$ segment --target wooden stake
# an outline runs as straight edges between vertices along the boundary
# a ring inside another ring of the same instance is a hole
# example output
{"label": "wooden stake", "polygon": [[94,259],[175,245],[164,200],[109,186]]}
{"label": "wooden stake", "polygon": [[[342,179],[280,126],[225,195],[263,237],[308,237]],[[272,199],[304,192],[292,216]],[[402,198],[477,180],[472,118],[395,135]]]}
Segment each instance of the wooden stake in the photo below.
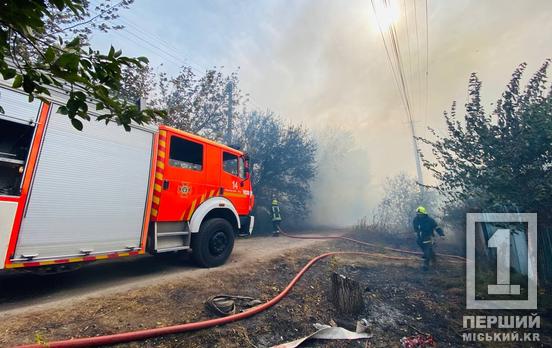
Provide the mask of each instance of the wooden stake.
{"label": "wooden stake", "polygon": [[356,314],[362,312],[365,307],[362,288],[358,282],[343,275],[334,272],[331,276],[330,300],[341,314]]}

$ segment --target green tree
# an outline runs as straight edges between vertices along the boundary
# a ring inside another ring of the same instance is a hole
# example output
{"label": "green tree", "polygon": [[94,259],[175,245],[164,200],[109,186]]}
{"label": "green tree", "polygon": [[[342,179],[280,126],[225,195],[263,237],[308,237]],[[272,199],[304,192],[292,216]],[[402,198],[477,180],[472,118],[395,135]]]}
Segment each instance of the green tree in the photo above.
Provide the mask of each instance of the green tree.
{"label": "green tree", "polygon": [[438,209],[438,196],[435,191],[421,188],[416,179],[403,173],[387,178],[384,187],[384,196],[375,209],[373,216],[373,224],[390,233],[412,234],[412,221],[415,216],[417,206],[424,206],[431,215],[435,216]]}
{"label": "green tree", "polygon": [[[120,98],[129,102],[136,102],[140,99],[144,99],[148,107],[155,107],[155,100],[154,96],[156,89],[158,86],[157,77],[153,70],[149,64],[147,64],[140,66],[126,66],[122,69],[121,84],[121,88],[119,94]],[[165,105],[161,106],[159,103],[159,109],[165,109]]]}
{"label": "green tree", "polygon": [[226,75],[216,69],[210,69],[198,77],[190,67],[182,67],[178,75],[170,79],[164,72],[159,75],[159,85],[160,95],[154,102],[157,106],[167,110],[168,114],[165,123],[176,128],[204,136],[217,141],[222,141],[226,135],[229,109],[231,107],[235,119],[238,114],[238,108],[245,103],[246,97],[239,88],[239,81],[237,73]]}
{"label": "green tree", "polygon": [[266,212],[269,208],[273,197],[277,197],[280,202],[284,219],[288,226],[303,223],[308,215],[308,203],[311,196],[311,183],[315,176],[316,172],[315,156],[316,152],[316,144],[311,135],[302,127],[291,125],[286,125],[276,116],[271,111],[246,113],[239,122],[240,126],[236,130],[238,134],[237,138],[251,158],[253,187],[256,198],[256,214],[260,221],[268,216]]}
{"label": "green tree", "polygon": [[[131,58],[124,56],[112,47],[106,55],[89,48],[82,35],[86,32],[76,33],[77,24],[70,25],[57,34],[57,40],[52,40],[54,33],[51,29],[54,24],[81,21],[89,16],[87,0],[49,0],[45,1],[25,0],[5,0],[0,5],[0,73],[5,81],[13,79],[12,87],[22,89],[28,94],[30,102],[36,97],[43,99],[49,94],[52,86],[68,90],[68,101],[57,111],[68,116],[74,127],[80,130],[83,126],[82,120],[90,120],[87,101],[94,100],[96,110],[101,110],[102,114],[98,119],[106,122],[115,121],[129,131],[131,121],[139,124],[148,123],[164,115],[163,111],[152,109],[140,110],[137,105],[120,99],[117,95],[121,85],[122,67],[142,66],[148,62],[146,57]],[[98,9],[102,15],[114,16],[112,6]],[[71,38],[68,32],[76,36]]]}
{"label": "green tree", "polygon": [[440,136],[433,130],[434,139],[420,139],[431,146],[435,160],[424,159],[424,164],[433,174],[438,181],[438,189],[447,199],[448,204],[453,210],[471,203],[470,209],[504,211],[539,212],[539,222],[549,225],[552,221],[552,90],[547,87],[546,80],[550,60],[546,60],[531,78],[524,89],[520,89],[520,82],[526,67],[525,62],[517,67],[505,91],[497,102],[494,112],[490,113],[485,112],[480,99],[481,82],[475,73],[470,76],[468,92],[469,96],[463,122],[458,117],[454,102],[450,113],[444,113],[447,130],[446,136]]}
{"label": "green tree", "polygon": [[49,46],[54,45],[58,42],[60,37],[65,40],[70,40],[75,37],[79,37],[80,41],[84,44],[88,44],[90,35],[95,31],[108,32],[112,30],[124,29],[123,25],[117,23],[120,9],[128,9],[135,0],[122,0],[115,3],[115,0],[98,0],[93,6],[89,0],[81,0],[81,10],[76,13],[68,6],[61,10],[52,3],[46,2],[47,9],[50,15],[44,17],[44,27],[42,31],[35,31],[34,34],[37,38],[32,44],[24,38],[20,36],[14,36],[13,49],[21,59],[30,60],[40,60],[41,57],[40,52],[45,52]]}

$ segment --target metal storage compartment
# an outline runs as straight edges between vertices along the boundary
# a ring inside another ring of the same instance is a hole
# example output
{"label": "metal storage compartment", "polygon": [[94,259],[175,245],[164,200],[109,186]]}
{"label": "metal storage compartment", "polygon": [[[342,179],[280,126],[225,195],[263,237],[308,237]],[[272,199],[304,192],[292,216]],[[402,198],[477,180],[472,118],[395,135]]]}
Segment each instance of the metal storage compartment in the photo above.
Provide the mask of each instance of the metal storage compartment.
{"label": "metal storage compartment", "polygon": [[131,132],[126,132],[122,126],[95,121],[85,122],[83,131],[75,130],[67,117],[56,113],[58,106],[53,105],[45,133],[18,239],[14,260],[30,259],[34,260],[63,257],[91,255],[139,248],[145,216],[152,158],[154,130],[133,127]]}

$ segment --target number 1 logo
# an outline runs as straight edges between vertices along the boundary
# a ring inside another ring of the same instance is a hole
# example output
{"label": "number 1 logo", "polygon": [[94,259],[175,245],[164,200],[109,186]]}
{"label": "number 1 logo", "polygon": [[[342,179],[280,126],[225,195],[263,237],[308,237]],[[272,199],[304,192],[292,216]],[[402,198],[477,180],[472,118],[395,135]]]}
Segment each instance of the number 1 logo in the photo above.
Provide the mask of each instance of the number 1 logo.
{"label": "number 1 logo", "polygon": [[497,284],[488,285],[488,294],[495,295],[505,294],[516,295],[520,295],[520,285],[510,285],[510,229],[498,229],[488,241],[488,246],[492,248],[496,248],[497,260]]}

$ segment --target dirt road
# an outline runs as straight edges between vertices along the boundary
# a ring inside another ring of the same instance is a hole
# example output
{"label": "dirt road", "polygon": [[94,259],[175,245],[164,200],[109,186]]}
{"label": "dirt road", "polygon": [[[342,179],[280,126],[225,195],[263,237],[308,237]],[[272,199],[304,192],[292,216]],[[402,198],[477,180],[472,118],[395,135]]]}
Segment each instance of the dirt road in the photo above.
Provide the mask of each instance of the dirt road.
{"label": "dirt road", "polygon": [[[195,266],[189,258],[162,257],[145,256],[124,258],[119,260],[90,263],[75,271],[44,276],[25,272],[10,272],[0,273],[0,318],[16,313],[20,313],[30,310],[53,308],[88,297],[129,290],[179,279],[183,277],[188,278],[192,281],[214,271],[215,269],[202,269]],[[316,242],[311,240],[295,240],[281,237],[277,238],[269,237],[238,238],[234,250],[228,262],[216,270],[239,268],[253,263],[279,256],[282,252],[304,247]]]}
{"label": "dirt road", "polygon": [[[75,337],[89,337],[200,321],[217,317],[204,304],[209,296],[228,294],[249,296],[265,302],[277,295],[312,257],[330,251],[370,251],[366,256],[347,255],[324,259],[311,268],[284,299],[275,306],[248,319],[208,329],[152,338],[142,341],[123,343],[116,347],[268,347],[313,333],[313,323],[338,322],[341,326],[354,330],[357,319],[367,319],[372,338],[366,340],[314,342],[308,346],[337,348],[366,347],[399,347],[401,338],[422,332],[431,334],[440,347],[457,347],[465,345],[461,336],[463,315],[482,315],[478,312],[465,310],[465,270],[462,263],[442,262],[428,272],[420,272],[421,261],[416,255],[402,255],[343,241],[313,241],[267,237],[239,240],[232,258],[225,266],[213,269],[197,269],[188,263],[183,266],[176,261],[147,259],[122,260],[112,264],[93,264],[76,272],[43,278],[26,275],[10,276],[13,283],[6,283],[7,276],[1,277],[2,285],[10,284],[11,290],[2,289],[3,311],[0,315],[0,347],[10,347],[17,344],[37,342],[44,343]],[[329,280],[334,271],[360,282],[366,309],[355,315],[338,312],[328,298]],[[539,298],[543,326],[540,331],[543,346],[552,346],[552,307],[541,305],[547,296],[543,293]],[[373,235],[359,234],[352,237],[374,242]]]}

